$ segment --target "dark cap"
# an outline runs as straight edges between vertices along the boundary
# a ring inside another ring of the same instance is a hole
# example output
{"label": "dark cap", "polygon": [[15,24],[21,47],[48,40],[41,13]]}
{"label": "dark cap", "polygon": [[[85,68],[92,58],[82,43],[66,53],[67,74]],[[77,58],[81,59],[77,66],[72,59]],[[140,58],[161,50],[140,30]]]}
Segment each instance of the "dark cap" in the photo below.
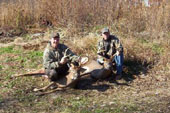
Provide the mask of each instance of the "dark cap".
{"label": "dark cap", "polygon": [[101,32],[102,32],[102,34],[110,32],[109,31],[109,29],[107,28],[103,28]]}
{"label": "dark cap", "polygon": [[59,36],[60,38],[59,33],[53,32],[52,34],[51,32],[50,38],[55,38],[53,37],[59,38]]}

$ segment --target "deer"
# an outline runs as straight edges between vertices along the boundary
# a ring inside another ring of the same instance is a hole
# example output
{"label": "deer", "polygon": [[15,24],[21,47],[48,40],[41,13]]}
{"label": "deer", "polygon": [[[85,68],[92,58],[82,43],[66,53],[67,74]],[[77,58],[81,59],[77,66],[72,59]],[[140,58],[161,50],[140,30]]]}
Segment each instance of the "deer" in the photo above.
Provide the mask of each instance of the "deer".
{"label": "deer", "polygon": [[80,74],[81,73],[80,70],[80,66],[77,66],[73,64],[71,64],[69,71],[69,73],[65,76],[62,77],[56,81],[52,82],[48,85],[42,88],[37,89],[36,87],[33,91],[37,92],[38,91],[46,91],[50,86],[55,85],[57,86],[57,88],[53,90],[59,90],[59,89],[61,90],[68,87],[70,88],[74,88],[75,87],[78,80],[80,80],[81,77],[86,75],[90,73],[86,73]]}
{"label": "deer", "polygon": [[[79,63],[79,65],[70,64],[69,72],[68,75],[65,76],[54,82],[52,82],[48,85],[42,88],[36,88],[32,91],[38,92],[36,91],[42,91],[44,92],[40,94],[38,95],[42,95],[52,93],[56,91],[63,90],[69,87],[73,88],[79,80],[89,77],[89,76],[96,79],[103,79],[109,77],[112,73],[113,66],[112,61],[112,60],[116,54],[114,54],[114,55],[109,58],[111,59],[104,59],[104,63],[105,64],[101,65],[96,61],[94,60],[89,61],[89,60],[86,56],[83,60],[83,58],[80,58]],[[42,75],[46,76],[45,74],[45,70],[41,69],[37,71],[32,73],[25,74],[14,76],[16,77],[27,76]],[[45,92],[48,88],[52,86],[53,85],[57,85],[57,88],[50,91]]]}
{"label": "deer", "polygon": [[[45,92],[39,94],[40,96],[43,95],[53,93],[57,91],[63,90],[64,89],[68,87],[74,87],[79,80],[85,79],[89,77],[91,77],[97,79],[103,79],[108,77],[112,74],[113,66],[112,60],[116,54],[115,54],[108,59],[105,58],[104,60],[104,64],[102,65],[100,65],[97,61],[93,60],[89,61],[87,57],[84,57],[84,59],[80,58],[81,59],[79,63],[79,66],[76,66],[76,67],[72,65],[72,68],[70,68],[70,72],[68,76],[67,77],[74,75],[75,75],[76,79],[72,79],[68,78],[66,79],[68,80],[72,80],[70,82],[68,81],[67,84],[68,85],[61,85],[61,84],[65,83],[61,80],[57,82],[58,87],[55,89]],[[60,81],[60,85],[58,84]]]}
{"label": "deer", "polygon": [[[72,63],[70,63],[68,74],[62,77],[56,81],[52,82],[50,82],[50,84],[44,87],[40,88],[36,88],[33,90],[34,92],[41,91],[45,91],[49,88],[54,85],[56,85],[58,91],[59,88],[60,90],[68,87],[72,87],[73,88],[76,84],[76,83],[79,79],[80,78],[85,75],[90,74],[88,73],[83,73],[80,77],[80,70],[81,66],[80,65],[76,65]],[[32,76],[45,76],[47,79],[48,77],[45,73],[45,69],[42,68],[36,71],[24,74],[19,74],[13,75],[13,77],[17,77]],[[66,49],[63,57],[69,58],[68,57],[71,55],[66,55],[66,54],[68,50],[69,49]],[[81,62],[81,65],[85,64],[88,60],[87,58],[84,60],[78,62]]]}
{"label": "deer", "polygon": [[93,60],[87,63],[83,66],[82,67],[81,69],[84,70],[84,73],[90,73],[90,76],[95,79],[104,79],[108,77],[112,74],[113,70],[113,66],[114,64],[112,62],[113,58],[117,55],[116,54],[112,55],[109,59],[104,58],[104,62],[103,65],[99,64],[97,61]]}

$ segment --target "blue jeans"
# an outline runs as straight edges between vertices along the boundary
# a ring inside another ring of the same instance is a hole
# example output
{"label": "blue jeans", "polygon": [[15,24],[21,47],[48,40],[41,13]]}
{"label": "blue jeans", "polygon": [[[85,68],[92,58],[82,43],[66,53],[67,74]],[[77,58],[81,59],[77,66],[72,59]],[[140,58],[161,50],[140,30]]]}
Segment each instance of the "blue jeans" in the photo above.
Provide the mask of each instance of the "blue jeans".
{"label": "blue jeans", "polygon": [[123,70],[123,66],[124,56],[122,52],[119,56],[115,56],[114,59],[116,64],[117,74],[117,75],[121,75]]}

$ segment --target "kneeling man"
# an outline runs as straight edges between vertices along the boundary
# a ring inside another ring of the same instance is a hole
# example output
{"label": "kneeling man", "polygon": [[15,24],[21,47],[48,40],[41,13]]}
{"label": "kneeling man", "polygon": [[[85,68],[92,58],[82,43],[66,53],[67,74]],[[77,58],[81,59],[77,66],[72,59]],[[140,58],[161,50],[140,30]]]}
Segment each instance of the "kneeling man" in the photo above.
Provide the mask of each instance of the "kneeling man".
{"label": "kneeling man", "polygon": [[73,62],[73,63],[78,61],[79,57],[74,54],[66,45],[60,43],[60,38],[59,33],[52,33],[50,37],[51,38],[45,49],[43,56],[43,67],[45,68],[45,72],[48,77],[51,81],[55,81],[63,75],[67,73],[69,69],[68,64],[68,62]]}
{"label": "kneeling man", "polygon": [[103,64],[104,60],[103,62],[104,58],[105,58],[109,59],[110,57],[111,56],[115,54],[116,52],[116,56],[113,59],[114,62],[115,60],[117,72],[116,79],[120,79],[122,77],[122,73],[123,57],[123,47],[121,43],[117,37],[113,35],[110,35],[110,32],[108,28],[103,28],[102,31],[102,38],[98,43],[98,50],[97,55],[98,53],[98,60],[97,58],[98,63]]}

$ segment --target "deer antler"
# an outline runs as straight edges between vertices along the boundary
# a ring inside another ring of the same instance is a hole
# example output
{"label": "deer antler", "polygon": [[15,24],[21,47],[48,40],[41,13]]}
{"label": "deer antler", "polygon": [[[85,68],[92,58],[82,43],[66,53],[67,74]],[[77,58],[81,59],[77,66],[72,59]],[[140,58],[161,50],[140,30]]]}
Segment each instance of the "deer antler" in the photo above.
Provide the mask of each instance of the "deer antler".
{"label": "deer antler", "polygon": [[80,57],[78,61],[79,61],[79,67],[83,66],[85,64],[89,61],[89,58],[87,57]]}
{"label": "deer antler", "polygon": [[104,51],[106,50],[101,50],[96,53],[99,53],[106,52]]}
{"label": "deer antler", "polygon": [[71,55],[72,54],[67,55],[67,50],[68,52],[69,48],[67,48],[64,53],[64,56],[62,57],[70,57]]}

